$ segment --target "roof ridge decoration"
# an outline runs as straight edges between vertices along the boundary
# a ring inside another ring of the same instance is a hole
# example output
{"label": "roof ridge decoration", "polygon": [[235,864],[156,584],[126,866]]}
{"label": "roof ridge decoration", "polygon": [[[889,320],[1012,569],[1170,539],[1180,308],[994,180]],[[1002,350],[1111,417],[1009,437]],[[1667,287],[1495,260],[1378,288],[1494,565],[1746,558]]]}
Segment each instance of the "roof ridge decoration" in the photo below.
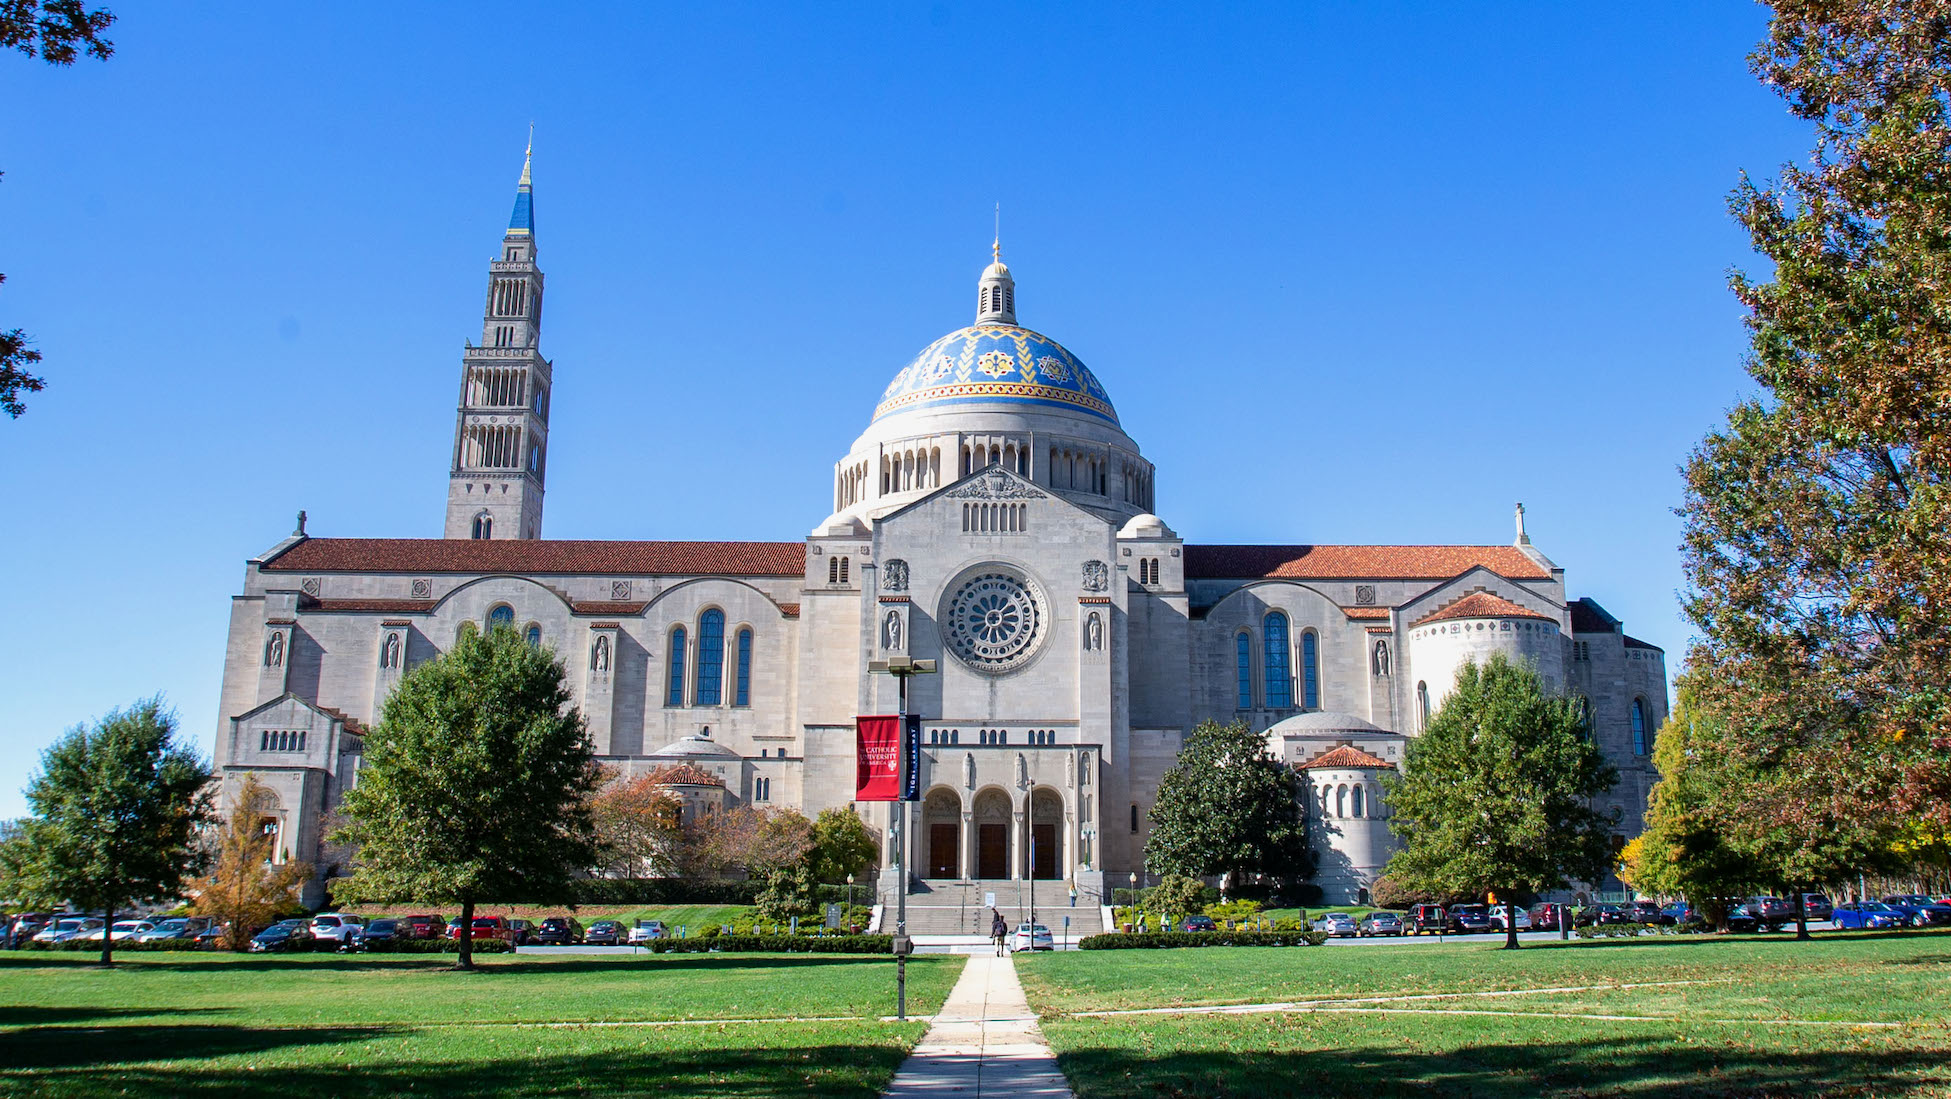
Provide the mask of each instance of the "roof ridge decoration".
{"label": "roof ridge decoration", "polygon": [[943,493],[947,498],[993,500],[1045,499],[1048,494],[1038,489],[1022,478],[998,466],[989,466]]}

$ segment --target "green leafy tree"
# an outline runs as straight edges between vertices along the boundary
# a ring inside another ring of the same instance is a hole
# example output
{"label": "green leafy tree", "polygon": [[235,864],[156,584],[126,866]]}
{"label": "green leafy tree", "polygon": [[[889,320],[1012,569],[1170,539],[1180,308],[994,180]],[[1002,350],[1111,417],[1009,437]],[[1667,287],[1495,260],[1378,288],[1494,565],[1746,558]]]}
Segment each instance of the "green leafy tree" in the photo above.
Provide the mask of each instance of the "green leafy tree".
{"label": "green leafy tree", "polygon": [[[1760,389],[1702,441],[1685,466],[1686,611],[1701,636],[1688,661],[1700,698],[1730,730],[1723,746],[1772,799],[1742,799],[1781,835],[1807,835],[1853,814],[1922,820],[1941,832],[1951,825],[1951,435],[1944,427],[1951,405],[1951,323],[1947,323],[1947,275],[1951,275],[1951,23],[1941,5],[1895,0],[1775,0],[1768,38],[1750,57],[1751,68],[1814,130],[1815,147],[1806,164],[1785,166],[1773,184],[1743,179],[1730,202],[1764,264],[1765,275],[1736,274],[1732,290],[1748,311],[1749,372]],[[1815,872],[1827,858],[1789,855],[1795,873]]]}
{"label": "green leafy tree", "polygon": [[847,807],[830,807],[821,811],[812,823],[810,861],[813,878],[816,882],[838,883],[875,865],[879,852],[879,843],[857,814]]}
{"label": "green leafy tree", "polygon": [[763,873],[764,886],[755,897],[755,911],[760,918],[782,924],[794,917],[805,917],[814,911],[813,881],[809,867],[803,862],[767,867]]}
{"label": "green leafy tree", "polygon": [[1163,776],[1151,814],[1152,829],[1144,850],[1146,869],[1159,874],[1192,877],[1223,875],[1230,891],[1245,874],[1262,874],[1287,884],[1305,878],[1312,868],[1295,775],[1269,752],[1265,737],[1241,722],[1224,725],[1208,720],[1190,732],[1174,765]]}
{"label": "green leafy tree", "polygon": [[599,777],[581,714],[571,707],[562,667],[549,651],[532,647],[514,630],[503,627],[486,633],[464,630],[451,651],[408,672],[385,704],[382,721],[365,736],[365,760],[356,785],[346,793],[342,809],[347,823],[333,834],[333,842],[356,846],[355,871],[334,888],[335,899],[344,902],[438,901],[461,905],[459,969],[472,969],[471,934],[475,905],[482,900],[545,900],[566,896],[571,875],[596,863],[598,856],[588,804]]}
{"label": "green leafy tree", "polygon": [[[10,49],[57,66],[71,66],[82,54],[105,60],[113,54],[113,43],[103,37],[116,17],[104,8],[90,10],[79,0],[0,0],[0,49]],[[16,419],[24,410],[23,394],[42,391],[45,381],[27,370],[43,358],[20,328],[0,331],[0,411]]]}
{"label": "green leafy tree", "polygon": [[[177,896],[186,878],[201,870],[201,856],[195,844],[197,830],[212,817],[210,768],[191,748],[175,743],[176,719],[156,697],[104,716],[92,729],[78,725],[44,752],[41,769],[26,789],[32,815],[23,823],[12,872],[21,901],[40,906],[66,902],[105,912],[108,928],[134,905]],[[113,965],[112,936],[103,935],[102,965]]]}
{"label": "green leafy tree", "polygon": [[[1589,738],[1578,701],[1548,692],[1535,670],[1499,655],[1482,665],[1464,664],[1449,697],[1406,751],[1402,773],[1381,776],[1396,830],[1405,843],[1387,865],[1387,874],[1406,889],[1438,894],[1497,895],[1512,909],[1517,894],[1563,887],[1570,880],[1599,881],[1610,862],[1612,821],[1591,808],[1590,801],[1612,788],[1618,776]],[[1518,948],[1515,916],[1507,915],[1507,948]]]}
{"label": "green leafy tree", "polygon": [[274,920],[298,907],[298,891],[312,875],[311,864],[300,861],[275,862],[277,834],[261,825],[269,796],[255,774],[247,774],[214,840],[214,854],[209,875],[192,886],[194,914],[215,919],[225,926],[224,946],[233,951],[243,952],[254,934]]}

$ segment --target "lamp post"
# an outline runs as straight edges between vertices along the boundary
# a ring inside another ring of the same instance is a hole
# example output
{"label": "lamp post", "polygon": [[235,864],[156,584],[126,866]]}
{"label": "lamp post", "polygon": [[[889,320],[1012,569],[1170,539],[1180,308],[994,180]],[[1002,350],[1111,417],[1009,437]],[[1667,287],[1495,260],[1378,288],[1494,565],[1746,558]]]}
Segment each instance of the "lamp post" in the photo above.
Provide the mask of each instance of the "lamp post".
{"label": "lamp post", "polygon": [[[905,1022],[905,960],[910,947],[906,930],[906,897],[907,887],[906,850],[908,842],[908,804],[905,796],[896,802],[892,830],[896,835],[897,918],[893,947],[897,962],[897,1019]],[[885,673],[895,676],[898,686],[898,726],[902,739],[900,758],[906,765],[906,726],[908,679],[916,675],[936,673],[937,661],[898,657],[887,660],[869,661],[869,673]],[[904,796],[908,777],[905,770],[901,777]]]}
{"label": "lamp post", "polygon": [[850,873],[846,876],[847,892],[847,906],[852,907],[852,890],[855,880],[855,875]]}

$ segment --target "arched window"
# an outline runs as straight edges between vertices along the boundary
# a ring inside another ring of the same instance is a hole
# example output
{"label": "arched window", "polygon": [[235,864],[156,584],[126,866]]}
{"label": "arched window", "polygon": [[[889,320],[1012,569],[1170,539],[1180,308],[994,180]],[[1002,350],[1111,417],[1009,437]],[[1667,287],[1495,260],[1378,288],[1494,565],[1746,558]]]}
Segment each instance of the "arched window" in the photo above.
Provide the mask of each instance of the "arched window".
{"label": "arched window", "polygon": [[697,653],[697,681],[694,689],[696,705],[720,705],[722,700],[725,619],[722,611],[711,609],[701,614],[699,620],[699,641]]}
{"label": "arched window", "polygon": [[1631,711],[1633,751],[1635,755],[1643,756],[1647,754],[1647,743],[1645,703],[1642,698],[1634,698]]}
{"label": "arched window", "polygon": [[734,705],[742,707],[750,705],[750,688],[753,645],[753,632],[750,628],[740,629],[737,635],[737,655]]}
{"label": "arched window", "polygon": [[1237,708],[1243,710],[1252,708],[1251,655],[1251,644],[1249,634],[1243,631],[1236,636],[1237,692]]}
{"label": "arched window", "polygon": [[1288,635],[1288,620],[1284,613],[1276,611],[1266,615],[1263,621],[1263,629],[1265,682],[1264,687],[1266,705],[1271,708],[1292,707],[1292,687]]}
{"label": "arched window", "polygon": [[1303,704],[1306,709],[1313,710],[1320,708],[1317,650],[1317,634],[1310,630],[1302,634],[1302,670]]}
{"label": "arched window", "polygon": [[542,631],[539,624],[531,623],[525,628],[525,639],[532,648],[540,648],[542,644]]}
{"label": "arched window", "polygon": [[1419,719],[1418,731],[1427,727],[1431,717],[1430,702],[1426,682],[1418,682],[1417,689],[1417,703]]}
{"label": "arched window", "polygon": [[1130,830],[1134,835],[1140,831],[1139,808],[1134,804],[1130,806]]}
{"label": "arched window", "polygon": [[1341,785],[1336,788],[1335,809],[1335,815],[1339,818],[1344,818],[1348,816],[1348,789],[1346,785]]}
{"label": "arched window", "polygon": [[1358,785],[1352,788],[1351,799],[1351,815],[1356,818],[1364,818],[1364,792],[1362,786]]}
{"label": "arched window", "polygon": [[670,652],[668,664],[668,674],[666,706],[682,706],[684,702],[684,680],[686,648],[686,631],[680,626],[673,629],[670,635]]}
{"label": "arched window", "polygon": [[836,584],[839,582],[839,563],[840,559],[837,557],[829,557],[828,584]]}
{"label": "arched window", "polygon": [[849,583],[849,558],[843,556],[839,560],[839,582],[844,583]]}
{"label": "arched window", "polygon": [[504,604],[498,604],[489,611],[487,618],[487,623],[490,630],[505,627],[512,628],[514,613],[511,606]]}
{"label": "arched window", "polygon": [[492,524],[492,517],[484,511],[475,517],[472,524],[472,538],[476,540],[486,540],[491,538]]}

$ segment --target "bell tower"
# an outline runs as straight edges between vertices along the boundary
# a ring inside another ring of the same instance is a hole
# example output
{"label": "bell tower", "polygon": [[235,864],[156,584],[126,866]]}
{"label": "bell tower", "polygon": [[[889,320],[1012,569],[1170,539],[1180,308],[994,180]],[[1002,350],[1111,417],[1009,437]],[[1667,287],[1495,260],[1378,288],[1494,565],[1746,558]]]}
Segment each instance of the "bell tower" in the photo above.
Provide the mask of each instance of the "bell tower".
{"label": "bell tower", "polygon": [[531,179],[532,135],[518,185],[513,212],[497,256],[491,263],[481,343],[465,346],[444,536],[451,539],[537,539],[541,535],[552,366],[538,351],[544,276],[537,266]]}

